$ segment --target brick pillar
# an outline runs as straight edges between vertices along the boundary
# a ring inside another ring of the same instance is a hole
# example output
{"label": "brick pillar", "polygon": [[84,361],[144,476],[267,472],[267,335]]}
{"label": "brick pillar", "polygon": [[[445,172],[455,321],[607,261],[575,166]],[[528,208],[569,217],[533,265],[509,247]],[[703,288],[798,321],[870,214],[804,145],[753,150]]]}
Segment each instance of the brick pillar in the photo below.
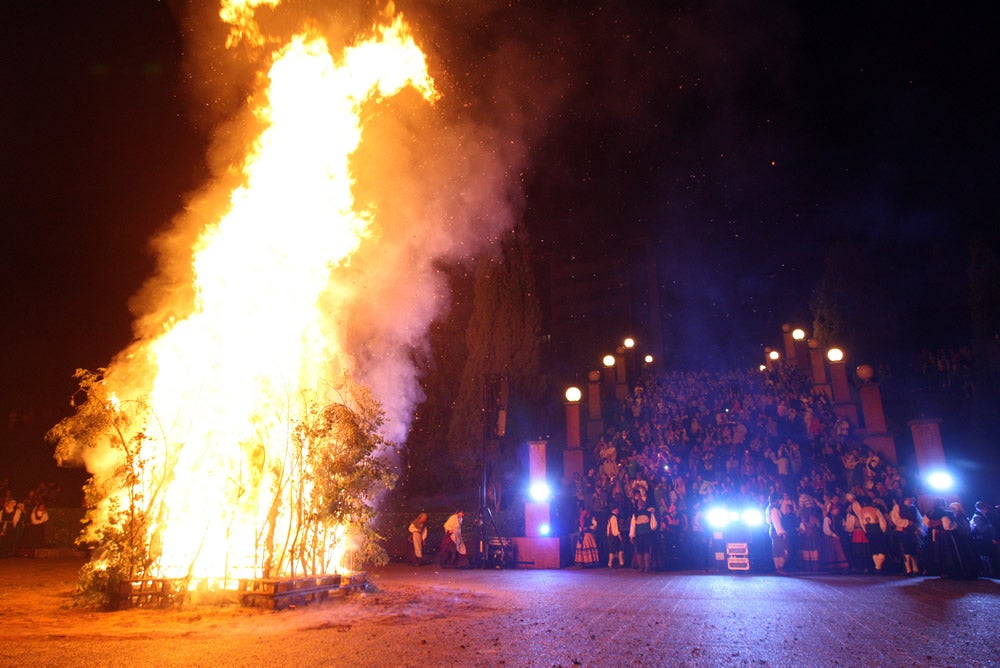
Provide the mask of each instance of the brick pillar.
{"label": "brick pillar", "polygon": [[946,465],[946,461],[940,429],[941,420],[937,418],[922,418],[908,421],[912,434],[918,469],[922,478],[937,468],[942,468]]}

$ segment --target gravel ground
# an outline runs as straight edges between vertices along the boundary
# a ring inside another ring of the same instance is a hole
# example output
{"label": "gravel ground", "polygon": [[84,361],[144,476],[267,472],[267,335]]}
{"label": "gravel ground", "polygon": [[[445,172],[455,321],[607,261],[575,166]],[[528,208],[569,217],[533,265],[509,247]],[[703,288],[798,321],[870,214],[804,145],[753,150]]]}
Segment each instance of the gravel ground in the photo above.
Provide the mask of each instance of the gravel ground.
{"label": "gravel ground", "polygon": [[371,591],[282,611],[212,606],[188,606],[180,609],[98,612],[75,606],[76,573],[80,559],[0,559],[0,666],[248,666],[252,665],[409,666],[647,666],[1000,666],[1000,644],[996,631],[1000,598],[1000,582],[995,580],[955,581],[925,578],[830,576],[786,577],[741,574],[673,573],[640,574],[629,570],[443,570],[393,565],[370,573]]}

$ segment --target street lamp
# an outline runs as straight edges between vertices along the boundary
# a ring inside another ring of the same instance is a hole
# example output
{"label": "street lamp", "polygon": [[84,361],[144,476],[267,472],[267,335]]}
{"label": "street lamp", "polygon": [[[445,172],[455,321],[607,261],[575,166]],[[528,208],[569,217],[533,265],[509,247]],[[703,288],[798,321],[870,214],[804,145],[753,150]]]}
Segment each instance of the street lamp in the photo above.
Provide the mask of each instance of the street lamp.
{"label": "street lamp", "polygon": [[615,356],[610,354],[606,354],[602,359],[603,365],[607,368],[611,368],[615,366]]}
{"label": "street lamp", "polygon": [[794,352],[794,363],[799,372],[806,376],[810,375],[810,361],[808,349],[808,344],[806,340],[806,333],[802,328],[797,328],[792,331],[792,335]]}
{"label": "street lamp", "polygon": [[635,344],[635,340],[630,337],[628,337],[624,339],[623,344],[626,349],[630,349],[634,348]]}
{"label": "street lamp", "polygon": [[[581,446],[581,409],[580,402],[582,398],[582,390],[578,387],[572,386],[567,388],[564,394],[566,401],[566,441],[568,449],[578,451]],[[578,472],[582,474],[582,453],[574,453],[573,462],[568,457],[564,463],[565,474],[570,477],[573,472]],[[578,466],[576,460],[579,460]]]}
{"label": "street lamp", "polygon": [[780,353],[776,350],[769,347],[765,347],[765,364],[761,365],[763,370],[772,371],[774,365],[780,358]]}

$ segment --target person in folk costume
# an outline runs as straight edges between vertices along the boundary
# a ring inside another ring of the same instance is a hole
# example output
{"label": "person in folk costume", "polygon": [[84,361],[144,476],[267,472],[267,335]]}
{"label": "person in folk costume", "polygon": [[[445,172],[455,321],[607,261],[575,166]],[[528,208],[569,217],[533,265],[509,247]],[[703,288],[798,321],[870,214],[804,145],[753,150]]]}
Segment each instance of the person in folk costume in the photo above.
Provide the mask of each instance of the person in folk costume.
{"label": "person in folk costume", "polygon": [[926,570],[929,575],[940,575],[943,566],[945,547],[945,536],[943,526],[943,517],[949,512],[944,498],[935,498],[932,509],[925,514],[923,520],[929,540],[929,544],[925,558],[927,565]]}
{"label": "person in folk costume", "polygon": [[608,541],[609,555],[608,568],[613,568],[616,556],[618,567],[624,567],[624,553],[619,514],[620,510],[616,505],[612,510],[607,524],[606,531]]}
{"label": "person in folk costume", "polygon": [[990,509],[987,503],[983,501],[976,501],[974,513],[970,519],[970,525],[972,540],[980,560],[983,574],[989,577],[995,577],[1000,571],[995,570],[995,563],[997,554],[998,536],[999,527],[995,526],[990,516]]}
{"label": "person in folk costume", "polygon": [[789,544],[788,535],[782,521],[781,503],[782,497],[776,493],[771,496],[771,500],[766,510],[766,519],[768,526],[768,530],[772,545],[772,555],[776,573],[780,575],[786,574],[785,568],[789,554]]}
{"label": "person in folk costume", "polygon": [[849,566],[842,542],[843,523],[843,511],[839,504],[832,503],[822,517],[822,533],[819,540],[820,563],[825,570],[834,573],[844,573],[848,571]]}
{"label": "person in folk costume", "polygon": [[651,556],[653,544],[653,534],[657,528],[657,524],[654,507],[647,505],[639,505],[631,518],[629,535],[635,549],[637,564],[640,572],[650,572],[651,566]]}
{"label": "person in folk costume", "polygon": [[410,524],[408,529],[410,534],[413,552],[412,559],[414,566],[420,566],[424,564],[423,557],[423,547],[428,534],[427,523],[428,516],[425,512],[421,512]]}
{"label": "person in folk costume", "polygon": [[971,528],[963,506],[958,502],[953,502],[942,518],[942,527],[944,534],[944,544],[942,570],[942,577],[965,578],[977,578],[980,573],[980,562],[971,539]]}
{"label": "person in folk costume", "polygon": [[788,553],[786,559],[786,570],[788,565],[795,562],[799,552],[800,546],[800,537],[798,531],[800,522],[799,517],[799,510],[795,500],[787,492],[782,494],[780,505],[781,521],[788,543]]}
{"label": "person in folk costume", "polygon": [[864,524],[857,513],[862,507],[853,494],[849,494],[845,497],[849,504],[847,508],[844,523],[845,530],[850,538],[850,559],[851,571],[868,573],[872,562],[872,553],[868,537],[865,531]]}
{"label": "person in folk costume", "polygon": [[905,575],[914,576],[919,574],[919,562],[916,556],[919,550],[920,538],[924,530],[924,526],[921,515],[915,504],[915,499],[912,495],[904,498],[902,503],[895,503],[890,513],[890,520],[895,529],[898,544],[903,561]]}
{"label": "person in folk costume", "polygon": [[853,505],[853,509],[861,524],[867,538],[872,561],[875,567],[875,574],[882,574],[888,551],[888,539],[887,535],[888,525],[885,515],[888,511],[885,507],[885,503],[880,498],[863,504],[857,499]]}
{"label": "person in folk costume", "polygon": [[599,554],[594,532],[597,527],[597,520],[588,510],[582,509],[578,524],[578,538],[576,547],[575,560],[576,565],[583,567],[594,567],[600,562]]}
{"label": "person in folk costume", "polygon": [[804,569],[815,572],[820,569],[820,545],[822,538],[823,515],[821,509],[810,499],[800,507],[800,522],[798,530],[800,536],[799,545],[799,553]]}
{"label": "person in folk costume", "polygon": [[49,515],[44,502],[38,502],[34,506],[28,516],[27,522],[25,522],[23,537],[19,552],[20,556],[27,557],[34,557],[36,549],[46,547],[46,530],[45,526],[49,519]]}
{"label": "person in folk costume", "polygon": [[18,503],[13,498],[8,498],[0,511],[0,557],[10,557],[14,556],[19,546],[22,528],[23,513]]}
{"label": "person in folk costume", "polygon": [[464,517],[464,511],[458,510],[448,518],[444,525],[444,536],[439,557],[439,563],[442,567],[447,566],[459,566],[466,555],[466,548],[462,533],[462,524]]}

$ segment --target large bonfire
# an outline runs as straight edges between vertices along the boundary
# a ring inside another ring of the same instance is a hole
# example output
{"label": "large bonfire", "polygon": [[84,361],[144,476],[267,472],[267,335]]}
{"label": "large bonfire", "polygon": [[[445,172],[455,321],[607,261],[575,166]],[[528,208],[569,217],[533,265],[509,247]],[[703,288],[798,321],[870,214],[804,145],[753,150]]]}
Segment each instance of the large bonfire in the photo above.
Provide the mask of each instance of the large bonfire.
{"label": "large bonfire", "polygon": [[[378,214],[372,202],[356,203],[354,161],[363,139],[363,119],[372,107],[406,89],[417,92],[425,105],[437,97],[425,58],[403,20],[390,7],[367,33],[334,55],[320,29],[309,24],[278,44],[261,30],[258,11],[277,12],[278,0],[224,1],[219,15],[230,27],[226,46],[253,51],[266,63],[248,103],[249,132],[241,159],[190,205],[186,219],[203,221],[185,251],[160,258],[162,265],[191,280],[160,289],[136,321],[137,340],[98,372],[81,371],[76,413],[51,429],[58,460],[84,462],[92,476],[87,489],[89,510],[83,540],[98,546],[87,576],[104,582],[120,578],[188,578],[191,582],[231,588],[238,579],[306,575],[344,568],[345,551],[365,559],[379,554],[368,525],[375,496],[393,479],[385,454],[397,437],[406,409],[384,411],[382,393],[413,390],[375,381],[370,366],[406,356],[397,350],[371,352],[346,335],[354,308],[374,308],[359,295],[371,274],[357,255],[378,256]],[[409,340],[386,329],[377,335],[404,348]],[[439,307],[427,302],[421,329]],[[385,258],[388,268],[413,260]]]}

